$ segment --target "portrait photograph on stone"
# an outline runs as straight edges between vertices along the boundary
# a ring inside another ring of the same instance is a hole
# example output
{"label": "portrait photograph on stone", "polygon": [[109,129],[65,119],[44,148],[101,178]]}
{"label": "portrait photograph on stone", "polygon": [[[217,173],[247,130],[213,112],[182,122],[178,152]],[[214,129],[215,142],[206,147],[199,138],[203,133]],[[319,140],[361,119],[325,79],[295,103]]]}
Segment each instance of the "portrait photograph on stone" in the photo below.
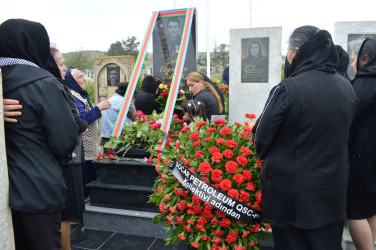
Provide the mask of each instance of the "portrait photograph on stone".
{"label": "portrait photograph on stone", "polygon": [[117,83],[120,82],[120,67],[118,66],[114,67],[107,67],[107,86],[116,86]]}
{"label": "portrait photograph on stone", "polygon": [[258,82],[268,82],[269,62],[269,38],[249,38],[245,39],[241,39],[242,58],[241,67],[241,82],[245,83]]}
{"label": "portrait photograph on stone", "polygon": [[[179,52],[185,20],[185,15],[178,16],[174,15],[172,16],[162,17],[158,17],[153,34],[153,63],[154,75],[159,77],[164,83],[170,83],[172,79],[175,68],[176,62]],[[182,77],[183,79],[187,74],[187,72],[192,72],[197,70],[196,27],[196,22],[194,17],[192,24],[185,61]]]}

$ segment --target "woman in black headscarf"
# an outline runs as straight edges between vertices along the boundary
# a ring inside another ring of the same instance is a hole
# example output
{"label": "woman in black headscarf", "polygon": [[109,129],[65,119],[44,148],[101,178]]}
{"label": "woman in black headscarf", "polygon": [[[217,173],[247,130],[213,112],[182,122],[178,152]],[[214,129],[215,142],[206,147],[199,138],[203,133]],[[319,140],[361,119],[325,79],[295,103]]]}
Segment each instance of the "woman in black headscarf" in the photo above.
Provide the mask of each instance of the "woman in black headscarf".
{"label": "woman in black headscarf", "polygon": [[346,196],[349,165],[347,146],[350,128],[356,107],[356,98],[350,82],[335,72],[338,64],[338,56],[330,34],[326,31],[312,26],[303,26],[296,29],[290,37],[287,56],[290,66],[285,79],[271,90],[263,112],[257,121],[253,129],[253,139],[256,149],[256,154],[263,162],[260,178],[263,186],[262,209],[265,222],[271,223],[275,249],[341,249],[342,236],[346,211]]}
{"label": "woman in black headscarf", "polygon": [[335,45],[335,46],[337,50],[339,61],[337,68],[336,67],[337,72],[348,80],[350,81],[350,79],[347,73],[349,64],[349,56],[347,52],[339,45]]}
{"label": "woman in black headscarf", "polygon": [[148,76],[143,79],[142,85],[142,89],[136,94],[135,99],[135,104],[136,110],[138,110],[142,111],[145,115],[149,115],[152,114],[153,110],[157,110],[158,112],[159,106],[158,102],[156,102],[156,97],[159,85],[162,82],[152,77],[154,76]]}
{"label": "woman in black headscarf", "polygon": [[46,250],[55,249],[60,249],[60,214],[64,204],[66,193],[66,189],[59,161],[65,158],[75,147],[78,128],[66,100],[64,90],[58,80],[49,72],[45,70],[50,56],[50,47],[48,34],[42,24],[22,19],[10,19],[0,24],[0,64],[3,74],[3,85],[4,97],[19,100],[23,107],[21,116],[17,118],[18,123],[5,123],[6,146],[9,177],[9,199],[12,215],[16,249],[42,249]]}
{"label": "woman in black headscarf", "polygon": [[376,39],[366,38],[358,50],[353,51],[353,61],[352,66],[356,73],[355,77],[352,81],[355,93],[359,100],[358,106],[354,121],[351,128],[349,154],[350,162],[350,168],[347,207],[347,215],[349,226],[351,236],[357,249],[373,249],[374,243],[376,239],[376,145],[376,46]]}

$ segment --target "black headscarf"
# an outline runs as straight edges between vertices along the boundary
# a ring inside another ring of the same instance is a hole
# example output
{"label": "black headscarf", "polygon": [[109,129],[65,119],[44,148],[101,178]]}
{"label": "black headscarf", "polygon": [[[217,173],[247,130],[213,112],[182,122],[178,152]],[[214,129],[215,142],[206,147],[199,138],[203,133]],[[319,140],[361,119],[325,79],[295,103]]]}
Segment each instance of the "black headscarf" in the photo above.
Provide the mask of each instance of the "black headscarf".
{"label": "black headscarf", "polygon": [[151,75],[144,77],[142,84],[142,90],[146,91],[147,92],[155,94],[155,93],[158,88],[161,81],[154,79],[153,76],[149,76]]}
{"label": "black headscarf", "polygon": [[47,63],[45,67],[46,71],[47,70],[61,82],[63,82],[62,77],[61,79],[61,74],[57,64],[51,53],[50,54],[50,55]]}
{"label": "black headscarf", "polygon": [[285,59],[284,70],[284,78],[288,78],[290,73],[290,64],[288,60],[288,56],[286,55]]}
{"label": "black headscarf", "polygon": [[10,19],[0,24],[0,57],[7,57],[24,59],[33,63],[44,69],[48,62],[50,54],[50,43],[48,34],[44,26],[38,22],[34,22],[23,19]]}
{"label": "black headscarf", "polygon": [[82,89],[73,76],[69,70],[67,70],[66,73],[66,79],[65,83],[68,88],[78,93],[84,98],[87,100],[91,108],[92,108],[92,104],[91,104],[89,95],[87,91]]}
{"label": "black headscarf", "polygon": [[338,65],[336,69],[338,73],[345,77],[346,79],[350,80],[350,79],[347,73],[348,68],[349,64],[349,56],[347,52],[339,45],[335,45],[338,55],[339,61]]}
{"label": "black headscarf", "polygon": [[[356,66],[358,70],[356,75],[369,74],[372,72],[374,73],[375,72],[376,64],[376,39],[366,38],[363,42],[359,50],[358,56],[357,58],[357,62]],[[362,67],[364,68],[360,68],[360,60],[367,54],[369,58],[367,64]]]}
{"label": "black headscarf", "polygon": [[325,30],[321,30],[310,39],[302,45],[296,53],[291,63],[289,72],[289,76],[291,77],[312,69],[335,73],[335,70],[338,64],[338,56],[337,51],[333,43],[332,38],[329,32]]}

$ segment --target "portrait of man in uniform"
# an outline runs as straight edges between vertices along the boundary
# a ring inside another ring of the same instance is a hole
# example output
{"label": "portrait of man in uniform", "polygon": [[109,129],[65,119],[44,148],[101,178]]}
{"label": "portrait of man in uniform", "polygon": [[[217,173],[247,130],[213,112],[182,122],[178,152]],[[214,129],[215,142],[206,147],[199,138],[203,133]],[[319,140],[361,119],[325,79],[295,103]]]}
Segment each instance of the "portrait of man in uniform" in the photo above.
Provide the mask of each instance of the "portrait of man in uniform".
{"label": "portrait of man in uniform", "polygon": [[117,83],[120,82],[120,67],[118,66],[116,67],[107,67],[107,86],[116,86]]}

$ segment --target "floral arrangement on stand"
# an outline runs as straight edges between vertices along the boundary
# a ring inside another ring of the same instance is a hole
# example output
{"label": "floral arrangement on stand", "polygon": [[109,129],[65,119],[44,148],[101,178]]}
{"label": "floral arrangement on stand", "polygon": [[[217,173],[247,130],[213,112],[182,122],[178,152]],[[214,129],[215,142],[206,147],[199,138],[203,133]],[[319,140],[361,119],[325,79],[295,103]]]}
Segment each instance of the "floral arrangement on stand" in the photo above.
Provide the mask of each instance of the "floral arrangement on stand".
{"label": "floral arrangement on stand", "polygon": [[[261,212],[261,203],[262,193],[259,175],[262,164],[256,157],[252,137],[252,128],[247,121],[244,125],[238,123],[228,124],[225,120],[217,119],[212,126],[203,121],[197,121],[193,127],[182,127],[177,140],[167,139],[163,154],[160,153],[154,162],[159,176],[154,183],[154,192],[150,198],[150,202],[155,203],[161,213],[153,218],[154,224],[164,220],[167,229],[173,231],[166,240],[167,244],[183,241],[195,248],[215,250],[230,249],[240,250],[251,249],[259,249],[258,242],[270,228],[269,224],[259,222],[252,224],[246,224],[218,210],[195,195],[180,182],[170,171],[171,165],[175,159],[188,170],[209,184],[231,197]],[[254,114],[247,114],[247,118],[255,118]]]}
{"label": "floral arrangement on stand", "polygon": [[[125,124],[121,134],[119,137],[110,137],[110,141],[104,145],[105,148],[116,149],[116,154],[120,156],[125,154],[129,149],[134,148],[143,149],[147,152],[150,153],[150,157],[156,156],[156,151],[155,149],[159,142],[160,142],[166,138],[166,135],[169,138],[175,138],[184,124],[184,121],[178,117],[175,113],[171,121],[169,133],[167,135],[160,129],[163,117],[163,113],[157,114],[155,110],[151,115],[148,116],[143,114],[142,111],[137,111],[136,116],[136,120],[130,124]],[[113,155],[100,155],[97,159],[121,159]]]}

